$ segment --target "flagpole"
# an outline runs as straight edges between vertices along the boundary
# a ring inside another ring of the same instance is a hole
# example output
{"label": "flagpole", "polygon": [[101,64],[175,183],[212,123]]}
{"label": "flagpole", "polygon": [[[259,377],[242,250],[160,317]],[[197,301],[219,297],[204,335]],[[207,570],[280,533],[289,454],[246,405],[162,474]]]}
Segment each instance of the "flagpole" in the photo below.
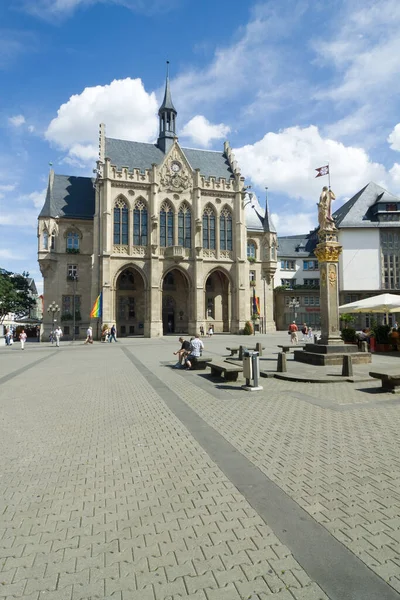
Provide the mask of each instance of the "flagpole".
{"label": "flagpole", "polygon": [[330,166],[328,161],[328,181],[329,191],[331,188],[330,173]]}

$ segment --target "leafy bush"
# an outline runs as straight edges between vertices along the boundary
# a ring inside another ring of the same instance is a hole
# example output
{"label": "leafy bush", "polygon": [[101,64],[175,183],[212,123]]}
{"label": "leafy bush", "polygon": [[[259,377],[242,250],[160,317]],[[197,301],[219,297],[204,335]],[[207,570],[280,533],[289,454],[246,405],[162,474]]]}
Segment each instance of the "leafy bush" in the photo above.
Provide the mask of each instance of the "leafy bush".
{"label": "leafy bush", "polygon": [[376,339],[376,343],[381,344],[390,344],[389,333],[391,329],[392,328],[388,325],[377,325],[374,330],[374,335]]}
{"label": "leafy bush", "polygon": [[356,336],[356,330],[351,327],[347,327],[341,331],[341,336],[344,342],[355,342],[357,341]]}
{"label": "leafy bush", "polygon": [[247,321],[245,324],[244,330],[243,331],[244,335],[252,335],[253,333],[253,327],[250,321]]}

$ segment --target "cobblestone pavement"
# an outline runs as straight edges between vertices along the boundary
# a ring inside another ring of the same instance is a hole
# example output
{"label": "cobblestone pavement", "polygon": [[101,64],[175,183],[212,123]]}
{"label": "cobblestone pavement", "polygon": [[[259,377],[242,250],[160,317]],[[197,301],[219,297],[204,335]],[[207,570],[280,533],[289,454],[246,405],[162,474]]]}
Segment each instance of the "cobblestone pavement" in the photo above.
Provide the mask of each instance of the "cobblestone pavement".
{"label": "cobblestone pavement", "polygon": [[[201,373],[172,370],[166,365],[177,345],[175,337],[158,340],[131,339],[115,344],[62,344],[60,350],[45,344],[0,349],[0,446],[3,459],[0,474],[0,598],[58,599],[171,600],[259,600],[271,597],[275,600],[333,600],[334,596],[325,594],[317,578],[311,579],[288,547],[275,535],[273,522],[266,523],[166,404],[161,389],[170,390],[338,540],[390,585],[380,598],[393,598],[400,589],[400,452],[397,440],[400,407],[395,396],[375,392],[380,383],[344,384],[301,384],[271,379],[263,379],[264,391],[249,395],[236,384],[220,384]],[[233,337],[218,336],[206,341],[207,353],[221,355]],[[281,340],[278,333],[266,338],[268,355]],[[154,386],[148,371],[161,381],[164,388]]]}

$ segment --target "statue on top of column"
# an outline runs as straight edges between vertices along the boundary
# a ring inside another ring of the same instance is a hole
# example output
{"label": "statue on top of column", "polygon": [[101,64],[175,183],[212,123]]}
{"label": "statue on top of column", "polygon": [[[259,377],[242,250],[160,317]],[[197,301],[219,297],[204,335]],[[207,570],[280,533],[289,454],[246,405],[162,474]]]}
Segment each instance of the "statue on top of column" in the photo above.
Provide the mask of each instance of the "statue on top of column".
{"label": "statue on top of column", "polygon": [[333,199],[335,201],[335,195],[331,189],[326,186],[324,186],[321,193],[318,205],[318,218],[319,226],[321,230],[336,230],[334,219],[332,217],[332,212],[331,208]]}

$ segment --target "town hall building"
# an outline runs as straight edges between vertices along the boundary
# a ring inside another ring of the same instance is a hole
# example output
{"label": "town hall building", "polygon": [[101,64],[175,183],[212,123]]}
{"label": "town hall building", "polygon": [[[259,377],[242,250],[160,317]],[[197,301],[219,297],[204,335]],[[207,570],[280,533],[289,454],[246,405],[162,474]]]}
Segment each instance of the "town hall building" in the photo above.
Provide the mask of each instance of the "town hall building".
{"label": "town hall building", "polygon": [[[277,237],[266,203],[265,213],[252,199],[228,142],[218,152],[181,147],[176,136],[177,112],[172,102],[169,80],[167,75],[164,98],[159,110],[159,134],[155,144],[108,138],[103,123],[99,131],[99,157],[94,178],[59,175],[50,170],[46,199],[38,219],[38,260],[44,280],[43,340],[47,337],[55,322],[61,325],[67,338],[83,337],[90,323],[98,336],[103,324],[116,324],[118,336],[141,335],[155,337],[167,334],[193,333],[212,325],[215,332],[239,333],[258,307],[260,328],[263,332],[275,330],[273,315],[273,279],[277,262]],[[102,318],[90,319],[91,307],[100,293],[102,297]]]}

